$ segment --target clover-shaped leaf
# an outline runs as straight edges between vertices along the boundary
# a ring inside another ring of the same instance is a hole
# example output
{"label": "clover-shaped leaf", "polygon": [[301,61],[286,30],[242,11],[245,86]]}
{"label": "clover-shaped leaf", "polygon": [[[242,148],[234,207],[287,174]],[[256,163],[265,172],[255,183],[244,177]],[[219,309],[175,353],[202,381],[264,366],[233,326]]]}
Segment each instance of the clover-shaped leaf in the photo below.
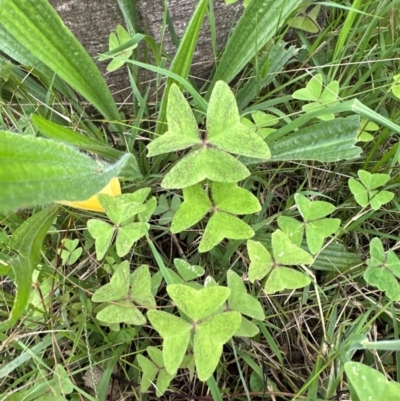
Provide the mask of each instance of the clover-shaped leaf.
{"label": "clover-shaped leaf", "polygon": [[394,195],[392,192],[383,190],[377,190],[377,188],[389,182],[390,176],[386,174],[372,174],[363,170],[359,170],[358,173],[361,183],[351,177],[348,182],[349,187],[356,201],[360,206],[365,207],[369,204],[373,210],[377,210],[384,204],[388,203],[393,199]]}
{"label": "clover-shaped leaf", "polygon": [[180,284],[172,284],[167,286],[167,291],[171,298],[179,309],[196,322],[204,318],[209,316],[214,312],[222,305],[224,304],[230,295],[231,291],[229,288],[220,286],[208,287],[197,290],[186,285]]}
{"label": "clover-shaped leaf", "polygon": [[239,187],[233,183],[227,183],[213,182],[211,188],[213,201],[213,205],[200,183],[183,189],[184,201],[176,213],[171,226],[171,232],[174,233],[180,232],[192,226],[202,219],[209,211],[215,210],[207,225],[199,246],[199,252],[205,252],[211,249],[219,243],[225,238],[232,239],[249,239],[255,234],[251,227],[232,214],[249,214],[254,213],[260,210],[261,206],[255,196],[245,189]]}
{"label": "clover-shaped leaf", "polygon": [[205,230],[198,249],[202,253],[210,250],[221,242],[224,238],[233,239],[247,239],[254,236],[254,230],[248,225],[237,217],[222,211],[216,211],[210,219]]}
{"label": "clover-shaped leaf", "polygon": [[273,257],[261,243],[253,241],[248,241],[247,245],[250,259],[249,274],[249,279],[251,282],[262,279],[267,275],[264,290],[268,295],[284,289],[294,289],[303,287],[309,284],[311,280],[307,275],[285,266],[288,265],[311,264],[313,260],[312,256],[308,253],[292,243],[288,237],[281,230],[276,230],[271,236],[272,251]]}
{"label": "clover-shaped leaf", "polygon": [[379,126],[375,123],[366,119],[366,118],[362,117],[360,121],[360,128],[359,132],[357,136],[357,141],[364,142],[368,142],[372,141],[375,137],[369,132],[374,132],[379,130]]}
{"label": "clover-shaped leaf", "polygon": [[[142,370],[141,387],[140,387],[142,392],[146,392],[150,386],[155,383],[156,393],[157,397],[161,397],[161,396],[167,389],[170,383],[174,376],[168,373],[165,368],[163,360],[163,355],[161,350],[155,347],[151,346],[147,347],[147,351],[151,359],[151,360],[145,357],[141,354],[137,355],[138,364]],[[157,380],[155,380],[157,376]]]}
{"label": "clover-shaped leaf", "polygon": [[96,255],[98,260],[101,260],[105,255],[111,243],[114,233],[116,236],[116,248],[118,256],[125,256],[129,251],[134,243],[147,234],[149,228],[149,224],[145,222],[132,222],[135,217],[144,220],[148,219],[154,211],[156,204],[156,200],[152,198],[143,206],[143,202],[151,190],[148,188],[143,188],[131,194],[125,194],[115,197],[105,194],[99,194],[98,197],[101,205],[110,219],[115,225],[114,227],[107,223],[96,219],[90,219],[87,224],[89,232],[95,240]]}
{"label": "clover-shaped leaf", "polygon": [[387,296],[396,300],[400,300],[400,285],[397,279],[400,278],[400,261],[396,254],[391,249],[385,254],[383,246],[379,238],[372,238],[370,245],[370,252],[371,258],[367,260],[368,267],[364,273],[364,279],[370,284],[378,287],[381,291],[385,291]]}
{"label": "clover-shaped leaf", "polygon": [[227,274],[227,278],[228,286],[231,290],[231,293],[228,299],[228,303],[230,310],[237,311],[247,316],[254,318],[258,320],[264,320],[265,316],[264,311],[260,303],[256,298],[249,294],[248,294],[245,286],[241,278],[236,273],[231,270],[229,270]]}
{"label": "clover-shaped leaf", "polygon": [[129,289],[129,281],[130,283],[129,274],[130,276],[129,267],[129,261],[124,261],[116,267],[113,275],[111,278],[110,282],[104,285],[98,289],[93,293],[92,300],[94,302],[106,302],[115,301],[123,298],[128,295]]}
{"label": "clover-shaped leaf", "polygon": [[155,301],[151,291],[151,279],[148,266],[144,265],[136,269],[130,278],[130,269],[128,261],[125,261],[116,267],[110,283],[106,284],[95,291],[92,297],[92,302],[102,302],[101,309],[96,316],[100,321],[109,325],[113,324],[124,323],[137,325],[141,325],[145,323],[146,319],[134,303],[141,306],[148,308],[155,306]]}
{"label": "clover-shaped leaf", "polygon": [[303,31],[311,33],[318,33],[320,29],[317,20],[321,7],[321,4],[314,7],[308,12],[308,6],[301,8],[296,16],[289,19],[287,23],[290,27],[303,30]]}
{"label": "clover-shaped leaf", "polygon": [[242,319],[240,313],[232,311],[216,315],[208,319],[196,326],[193,344],[194,355],[198,378],[202,381],[208,380],[217,366],[222,354],[223,345],[232,337],[239,327]]}
{"label": "clover-shaped leaf", "polygon": [[192,325],[189,323],[178,317],[166,312],[155,310],[150,310],[146,313],[148,318],[154,328],[164,340],[163,345],[163,356],[165,368],[170,375],[175,375],[184,357],[190,340],[192,329]]}
{"label": "clover-shaped leaf", "polygon": [[[127,43],[132,39],[128,33],[122,25],[117,25],[116,33],[112,32],[109,37],[109,50],[111,51]],[[116,58],[111,61],[107,67],[107,72],[112,72],[123,66],[127,60],[131,57],[133,50],[137,47],[137,43],[123,50],[113,56],[118,56],[118,59]],[[99,61],[107,60],[110,56],[103,55],[99,57]]]}
{"label": "clover-shaped leaf", "polygon": [[175,214],[181,205],[181,201],[180,197],[176,194],[173,195],[170,200],[170,202],[165,194],[161,194],[158,199],[159,203],[154,213],[156,215],[161,215],[157,222],[161,225],[165,225],[169,224],[172,220]]}
{"label": "clover-shaped leaf", "polygon": [[131,287],[131,292],[130,296],[133,301],[138,305],[149,308],[151,307],[155,307],[156,303],[153,295],[151,289],[152,284],[151,280],[151,276],[148,265],[142,265],[134,270],[130,277]]}
{"label": "clover-shaped leaf", "polygon": [[162,182],[162,186],[166,188],[185,188],[207,179],[220,182],[236,182],[245,178],[250,174],[245,166],[228,153],[264,159],[270,158],[270,153],[265,141],[240,122],[239,114],[235,98],[227,84],[222,81],[218,81],[215,86],[211,95],[207,113],[207,130],[206,134],[200,134],[193,114],[188,103],[176,85],[171,85],[167,109],[167,118],[169,129],[167,133],[159,137],[148,145],[148,157],[163,153],[191,148],[191,152],[182,159],[167,173]]}
{"label": "clover-shaped leaf", "polygon": [[205,271],[201,266],[193,265],[182,259],[176,258],[174,260],[174,264],[183,280],[188,281],[196,279],[204,275]]}
{"label": "clover-shaped leaf", "polygon": [[208,213],[211,208],[212,204],[202,186],[198,184],[191,186],[183,189],[184,201],[176,212],[171,225],[171,233],[177,233],[183,231],[197,223]]}
{"label": "clover-shaped leaf", "polygon": [[[339,86],[338,81],[331,81],[323,90],[323,80],[321,74],[317,74],[309,81],[305,88],[298,90],[293,93],[292,97],[296,99],[309,101],[312,102],[301,107],[306,112],[313,112],[318,110],[327,108],[338,103],[337,101],[339,90]],[[316,117],[325,121],[331,120],[335,118],[333,112]]]}
{"label": "clover-shaped leaf", "polygon": [[400,74],[398,74],[393,77],[394,82],[392,87],[391,88],[393,94],[399,99],[400,99]]}
{"label": "clover-shaped leaf", "polygon": [[300,246],[305,230],[308,248],[312,254],[318,253],[322,247],[325,238],[336,232],[339,227],[341,222],[340,219],[330,218],[322,218],[334,211],[334,205],[324,201],[311,201],[301,194],[295,194],[295,201],[300,213],[304,219],[304,223],[301,223],[291,217],[282,216],[278,218],[278,225],[282,230],[292,241],[296,245]]}

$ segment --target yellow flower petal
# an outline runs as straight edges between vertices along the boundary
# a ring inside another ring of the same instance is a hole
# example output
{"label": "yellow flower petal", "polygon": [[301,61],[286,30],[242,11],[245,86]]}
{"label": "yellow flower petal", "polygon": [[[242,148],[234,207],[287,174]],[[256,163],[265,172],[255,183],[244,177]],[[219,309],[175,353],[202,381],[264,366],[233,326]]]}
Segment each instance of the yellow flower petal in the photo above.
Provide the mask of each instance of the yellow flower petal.
{"label": "yellow flower petal", "polygon": [[90,198],[86,200],[80,201],[57,201],[56,203],[62,204],[68,206],[80,209],[93,211],[98,212],[105,212],[99,201],[97,196],[99,193],[112,195],[112,196],[116,196],[121,194],[121,188],[119,180],[117,177],[114,177],[98,194],[94,195]]}

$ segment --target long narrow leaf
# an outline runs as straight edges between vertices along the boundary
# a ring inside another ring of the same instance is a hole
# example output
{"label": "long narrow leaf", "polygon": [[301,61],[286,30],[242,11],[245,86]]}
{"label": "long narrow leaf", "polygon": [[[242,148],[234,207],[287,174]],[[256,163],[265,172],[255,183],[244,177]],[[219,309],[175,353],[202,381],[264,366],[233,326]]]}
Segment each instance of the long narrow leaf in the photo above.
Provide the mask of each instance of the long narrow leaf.
{"label": "long narrow leaf", "polygon": [[293,11],[295,11],[303,0],[251,0],[229,40],[219,63],[206,97],[208,100],[214,85],[218,80],[222,80],[228,83],[234,78],[269,40],[271,40],[276,31],[280,28]]}
{"label": "long narrow leaf", "polygon": [[72,147],[47,139],[21,135],[0,131],[0,184],[1,188],[0,195],[0,212],[5,212],[19,208],[33,206],[37,204],[46,204],[61,200],[70,201],[85,200],[100,191],[114,177],[119,175],[122,169],[127,163],[128,155],[124,156],[115,164],[111,165],[92,159],[88,156],[77,151]]}
{"label": "long narrow leaf", "polygon": [[112,95],[104,79],[94,63],[82,46],[64,24],[47,0],[28,1],[24,0],[2,0],[0,4],[0,24],[25,48],[36,58],[56,73],[98,109],[108,120],[118,120],[120,117]]}
{"label": "long narrow leaf", "polygon": [[[209,0],[201,0],[197,6],[184,34],[177,52],[172,62],[170,71],[184,78],[186,78],[189,72],[195,48]],[[170,76],[167,81],[161,104],[157,127],[156,128],[156,133],[160,135],[166,131],[166,115],[168,96],[171,85],[175,82],[181,87],[181,85],[173,79]]]}
{"label": "long narrow leaf", "polygon": [[54,205],[37,213],[23,223],[14,233],[12,239],[13,248],[17,250],[21,254],[14,259],[10,263],[13,269],[16,288],[17,292],[14,300],[14,304],[8,319],[0,323],[0,331],[2,332],[12,327],[18,320],[27,306],[32,286],[32,275],[34,270],[40,259],[40,252],[43,240],[47,232],[57,213],[59,206]]}

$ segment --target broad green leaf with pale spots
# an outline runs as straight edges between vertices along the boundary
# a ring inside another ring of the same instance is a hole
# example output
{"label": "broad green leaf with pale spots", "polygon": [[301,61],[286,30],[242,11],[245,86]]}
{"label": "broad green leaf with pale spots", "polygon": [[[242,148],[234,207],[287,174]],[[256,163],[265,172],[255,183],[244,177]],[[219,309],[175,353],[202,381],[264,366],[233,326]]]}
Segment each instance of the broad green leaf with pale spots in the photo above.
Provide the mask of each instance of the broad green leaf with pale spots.
{"label": "broad green leaf with pale spots", "polygon": [[167,173],[162,182],[162,187],[170,189],[176,189],[188,187],[202,181],[207,178],[213,181],[224,182],[235,182],[240,181],[248,177],[250,173],[248,169],[234,157],[224,151],[220,151],[214,148],[203,147],[203,148],[195,150],[190,153],[181,160]]}
{"label": "broad green leaf with pale spots", "polygon": [[229,296],[228,300],[228,304],[231,310],[237,311],[247,316],[260,320],[265,320],[265,315],[263,309],[259,301],[254,297],[248,294],[245,286],[240,276],[231,270],[229,270],[227,274],[227,278],[228,286],[231,290],[230,298]]}
{"label": "broad green leaf with pale spots", "polygon": [[171,226],[171,233],[178,233],[185,230],[200,221],[208,212],[211,208],[212,204],[202,186],[202,185],[197,184],[183,189],[184,202],[180,206],[174,216]]}
{"label": "broad green leaf with pale spots", "polygon": [[383,374],[376,370],[366,365],[356,362],[347,362],[344,367],[346,374],[351,384],[350,391],[351,389],[351,395],[353,399],[357,396],[360,401],[400,401],[400,383],[394,382],[393,381],[389,382]]}
{"label": "broad green leaf with pale spots", "polygon": [[208,142],[219,149],[223,150],[227,152],[244,156],[268,160],[271,156],[270,151],[264,140],[251,129],[239,122],[235,125],[209,140]]}
{"label": "broad green leaf with pale spots", "polygon": [[302,242],[304,234],[304,228],[305,224],[291,217],[285,216],[280,216],[277,222],[280,229],[286,234],[293,244],[300,246]]}
{"label": "broad green leaf with pale spots", "polygon": [[335,210],[335,206],[328,202],[322,201],[311,201],[301,194],[297,193],[293,196],[295,197],[295,201],[300,213],[305,221],[309,221],[319,219],[326,216],[331,213]]}
{"label": "broad green leaf with pale spots", "polygon": [[106,284],[99,288],[94,292],[91,300],[94,302],[100,302],[115,301],[119,300],[128,295],[129,287],[129,277],[130,273],[129,268],[129,261],[124,261],[115,268],[114,273],[111,278],[110,282]]}
{"label": "broad green leaf with pale spots", "polygon": [[309,249],[312,254],[318,253],[321,249],[323,245],[324,239],[337,231],[340,225],[341,221],[340,219],[332,218],[328,218],[309,222],[306,223],[306,232],[307,244]]}
{"label": "broad green leaf with pale spots", "polygon": [[240,187],[235,183],[226,183],[214,182],[212,185],[212,196],[215,206],[219,209],[232,214],[250,214],[255,213],[261,210],[261,206],[257,198],[252,193],[245,189]]}
{"label": "broad green leaf with pale spots", "polygon": [[137,241],[143,237],[147,234],[149,227],[149,223],[132,223],[125,226],[119,227],[118,228],[117,236],[116,241],[116,245],[117,255],[121,257],[125,256],[129,252],[132,247],[133,243]]}
{"label": "broad green leaf with pale spots", "polygon": [[94,219],[90,219],[87,223],[88,230],[91,235],[95,240],[96,258],[100,261],[105,255],[110,245],[114,232],[115,228],[107,223],[99,220]]}
{"label": "broad green leaf with pale spots", "polygon": [[226,130],[227,130],[239,123],[240,119],[239,113],[235,97],[228,85],[222,81],[217,81],[213,89],[210,99],[207,111],[207,119],[206,123],[207,133],[207,139],[212,140]]}
{"label": "broad green leaf with pale spots", "polygon": [[366,261],[367,265],[369,266],[364,273],[364,279],[370,284],[378,287],[381,291],[385,291],[387,296],[396,300],[400,300],[400,285],[397,278],[400,278],[400,261],[396,254],[391,249],[385,254],[383,246],[379,238],[374,237],[371,241],[370,246],[370,252],[371,258]]}
{"label": "broad green leaf with pale spots", "polygon": [[244,317],[242,316],[241,324],[237,330],[234,334],[234,336],[241,337],[253,337],[259,333],[260,331],[258,327],[253,323],[248,320]]}
{"label": "broad green leaf with pale spots", "polygon": [[227,312],[211,317],[197,326],[193,342],[194,354],[198,378],[202,381],[206,381],[212,374],[217,366],[222,354],[222,346],[232,337],[239,327],[242,319],[239,312]]}
{"label": "broad green leaf with pale spots", "polygon": [[256,280],[260,280],[266,276],[271,270],[274,264],[273,260],[270,253],[268,251],[260,242],[249,240],[247,243],[247,247],[250,259],[250,263],[248,275],[249,279],[252,283]]}
{"label": "broad green leaf with pale spots", "polygon": [[181,277],[186,281],[194,280],[195,279],[204,275],[205,271],[201,266],[196,265],[192,265],[183,259],[175,258],[174,260],[174,264],[178,271]]}
{"label": "broad green leaf with pale spots", "polygon": [[154,307],[156,306],[156,302],[153,295],[151,291],[151,277],[148,265],[142,265],[134,270],[132,274],[130,279],[131,283],[131,298],[136,304],[146,308]]}
{"label": "broad green leaf with pale spots", "polygon": [[311,264],[313,261],[313,257],[308,253],[302,249],[292,243],[288,237],[280,230],[276,230],[271,236],[272,246],[272,251],[275,262],[281,265],[288,265]]}
{"label": "broad green leaf with pale spots", "polygon": [[224,212],[220,212],[216,211],[209,221],[207,225],[199,246],[199,252],[206,252],[210,250],[225,238],[230,239],[248,239],[255,235],[251,227],[237,217]]}
{"label": "broad green leaf with pale spots", "polygon": [[153,141],[147,146],[148,150],[148,157],[151,157],[160,154],[186,149],[202,142],[198,131],[198,127],[192,111],[187,101],[176,84],[172,84],[168,97],[167,111],[168,131]]}
{"label": "broad green leaf with pale spots", "polygon": [[265,285],[264,290],[267,294],[273,294],[277,292],[281,291],[285,289],[295,289],[304,287],[311,283],[311,279],[305,274],[290,268],[282,266],[276,266],[271,272],[268,277]]}
{"label": "broad green leaf with pale spots", "polygon": [[142,313],[131,302],[127,300],[120,300],[114,304],[110,304],[103,309],[96,315],[97,319],[108,324],[112,324],[123,323],[135,325],[142,325],[146,323],[146,320]]}
{"label": "broad green leaf with pale spots", "polygon": [[163,353],[165,368],[169,374],[174,375],[179,367],[182,361],[187,349],[191,335],[192,325],[181,319],[169,313],[153,310],[151,310],[146,313],[148,318],[154,328],[164,340],[163,345]]}
{"label": "broad green leaf with pale spots", "polygon": [[167,291],[171,298],[179,309],[180,309],[188,316],[195,321],[198,321],[212,314],[222,305],[226,302],[231,293],[230,288],[218,286],[204,288],[197,290],[186,285],[182,284],[172,284],[167,286]]}

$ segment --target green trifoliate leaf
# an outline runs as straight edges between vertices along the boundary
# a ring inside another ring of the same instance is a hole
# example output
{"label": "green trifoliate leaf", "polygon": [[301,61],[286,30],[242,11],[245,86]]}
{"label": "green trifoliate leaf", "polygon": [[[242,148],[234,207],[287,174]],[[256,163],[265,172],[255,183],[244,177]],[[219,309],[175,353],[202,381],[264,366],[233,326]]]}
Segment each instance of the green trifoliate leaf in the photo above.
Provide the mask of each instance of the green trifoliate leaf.
{"label": "green trifoliate leaf", "polygon": [[237,183],[226,183],[214,182],[212,185],[212,196],[215,206],[219,209],[234,214],[249,214],[256,213],[261,210],[261,206],[257,198],[249,191],[243,188],[238,187]]}
{"label": "green trifoliate leaf", "polygon": [[116,240],[116,249],[118,256],[122,257],[128,254],[134,243],[147,234],[149,227],[149,223],[132,223],[125,226],[119,227]]}
{"label": "green trifoliate leaf", "polygon": [[311,264],[313,261],[313,257],[308,253],[302,249],[292,243],[288,237],[280,230],[276,230],[271,236],[272,246],[272,251],[275,263],[282,265],[288,265]]}
{"label": "green trifoliate leaf", "polygon": [[117,266],[116,267],[113,275],[111,278],[110,282],[104,285],[98,289],[93,293],[92,300],[94,302],[101,302],[114,301],[119,300],[128,295],[129,287],[129,274],[130,276],[129,267],[129,261],[124,261]]}
{"label": "green trifoliate leaf", "polygon": [[260,320],[264,320],[265,316],[264,311],[259,301],[254,297],[248,294],[245,286],[242,280],[236,273],[231,270],[229,270],[227,274],[228,287],[231,289],[231,294],[228,300],[228,304],[231,310],[237,311],[247,316]]}
{"label": "green trifoliate leaf", "polygon": [[210,99],[207,111],[207,120],[206,124],[207,130],[207,139],[212,140],[226,130],[227,130],[234,126],[241,121],[235,97],[228,85],[222,81],[217,81],[213,89]]}
{"label": "green trifoliate leaf", "polygon": [[174,375],[179,367],[187,350],[192,330],[192,325],[180,318],[165,312],[155,310],[151,310],[146,313],[148,318],[154,328],[164,340],[163,345],[163,353],[165,368],[169,374]]}
{"label": "green trifoliate leaf", "polygon": [[88,230],[91,235],[95,240],[96,257],[100,261],[105,255],[109,247],[112,240],[115,228],[107,223],[100,220],[90,219],[87,223]]}
{"label": "green trifoliate leaf", "polygon": [[307,244],[309,249],[312,254],[318,253],[321,249],[323,245],[325,238],[331,235],[337,231],[340,225],[341,221],[340,219],[330,218],[307,222],[306,225],[306,232]]}
{"label": "green trifoliate leaf", "polygon": [[388,191],[380,191],[375,189],[387,183],[390,178],[390,176],[386,174],[372,174],[363,170],[359,170],[358,175],[362,183],[362,184],[352,178],[349,179],[348,183],[350,190],[354,196],[355,199],[360,206],[365,207],[370,203],[372,210],[378,210],[382,205],[387,203],[393,199],[394,194]]}
{"label": "green trifoliate leaf", "polygon": [[[305,105],[301,108],[307,112],[312,112],[329,107],[337,103],[337,99],[339,92],[339,86],[338,81],[331,81],[322,91],[323,82],[321,74],[316,74],[309,82],[306,86],[306,88],[301,89],[293,93],[292,97],[296,99],[311,101],[311,103]],[[318,116],[319,119],[326,121],[334,119],[334,113],[329,113],[324,115]]]}
{"label": "green trifoliate leaf", "polygon": [[156,307],[156,303],[153,295],[151,289],[151,276],[148,265],[142,265],[136,269],[132,274],[130,279],[131,283],[131,298],[136,304],[146,308]]}
{"label": "green trifoliate leaf", "polygon": [[217,310],[220,306],[224,304],[230,295],[231,291],[230,288],[218,286],[203,288],[201,290],[197,290],[186,285],[180,284],[172,284],[167,286],[167,291],[171,298],[179,309],[180,309],[188,316],[195,321],[198,321],[210,315]]}
{"label": "green trifoliate leaf", "polygon": [[182,259],[175,258],[174,260],[174,264],[183,280],[188,281],[196,279],[204,275],[205,271],[201,266],[193,265]]}
{"label": "green trifoliate leaf", "polygon": [[313,33],[318,33],[320,29],[318,24],[317,19],[321,6],[317,4],[311,11],[307,12],[307,7],[303,8],[299,10],[299,14],[294,17],[289,19],[287,23],[290,27],[302,30],[306,32]]}
{"label": "green trifoliate leaf", "polygon": [[240,313],[236,312],[227,312],[211,317],[197,326],[193,343],[194,354],[198,378],[202,381],[206,381],[212,374],[217,366],[222,354],[222,346],[232,337],[239,327],[242,319]]}
{"label": "green trifoliate leaf", "polygon": [[208,223],[199,246],[199,252],[206,252],[210,250],[225,238],[230,239],[248,239],[255,235],[251,227],[237,217],[224,212],[220,212],[216,211],[211,218]]}
{"label": "green trifoliate leaf", "polygon": [[248,241],[248,250],[251,263],[249,267],[249,280],[253,282],[254,280],[263,278],[268,274],[265,284],[264,291],[269,294],[286,289],[293,289],[303,287],[312,281],[308,276],[293,269],[290,269],[281,265],[295,265],[305,263],[312,263],[313,259],[311,255],[306,252],[292,243],[286,235],[281,230],[276,230],[272,235],[272,248],[273,258],[260,242]]}
{"label": "green trifoliate leaf", "polygon": [[335,206],[329,202],[321,201],[311,201],[301,194],[297,193],[293,196],[295,197],[295,201],[300,213],[305,221],[309,221],[319,219],[326,216],[330,214],[335,210]]}
{"label": "green trifoliate leaf", "polygon": [[267,294],[273,294],[276,292],[282,291],[286,289],[295,289],[304,287],[311,283],[311,279],[305,274],[290,268],[283,266],[278,266],[273,269],[269,275],[266,282],[264,289]]}
{"label": "green trifoliate leaf", "polygon": [[247,247],[251,263],[250,263],[248,275],[249,279],[252,283],[256,280],[261,280],[270,272],[274,265],[272,257],[268,250],[259,242],[248,240],[247,243]]}
{"label": "green trifoliate leaf", "polygon": [[100,204],[102,205],[107,215],[114,224],[119,225],[131,218],[140,212],[144,211],[145,209],[144,205],[140,203],[136,202],[132,202],[129,198],[124,195],[121,195],[116,197],[106,194],[99,194],[98,196]]}
{"label": "green trifoliate leaf", "polygon": [[96,315],[97,319],[108,324],[112,324],[123,323],[135,325],[142,325],[146,323],[146,320],[142,313],[131,302],[127,300],[120,300],[116,303],[107,306],[103,309]]}
{"label": "green trifoliate leaf", "polygon": [[371,258],[367,260],[367,265],[369,266],[364,273],[364,279],[370,284],[378,287],[381,291],[385,291],[387,296],[396,300],[400,300],[400,285],[397,278],[400,278],[400,261],[396,254],[391,249],[385,254],[383,246],[379,238],[372,238],[370,245],[370,252]]}
{"label": "green trifoliate leaf", "polygon": [[304,234],[305,224],[291,217],[285,216],[280,216],[277,222],[280,229],[286,234],[293,244],[300,246],[302,242]]}
{"label": "green trifoliate leaf", "polygon": [[197,124],[190,106],[184,97],[177,85],[173,84],[170,89],[168,97],[167,114],[168,128],[168,132],[159,137],[148,145],[147,147],[149,151],[148,157],[185,149],[201,143],[202,141],[199,135]]}
{"label": "green trifoliate leaf", "polygon": [[193,151],[186,156],[173,167],[166,175],[162,182],[162,187],[170,189],[176,189],[188,187],[200,182],[207,178],[212,181],[225,182],[237,182],[242,180],[250,175],[249,170],[235,158],[227,153],[214,148],[203,147]]}
{"label": "green trifoliate leaf", "polygon": [[183,189],[184,201],[176,212],[171,225],[171,233],[177,233],[183,231],[197,223],[206,215],[211,208],[212,204],[202,186],[202,185],[197,184]]}

